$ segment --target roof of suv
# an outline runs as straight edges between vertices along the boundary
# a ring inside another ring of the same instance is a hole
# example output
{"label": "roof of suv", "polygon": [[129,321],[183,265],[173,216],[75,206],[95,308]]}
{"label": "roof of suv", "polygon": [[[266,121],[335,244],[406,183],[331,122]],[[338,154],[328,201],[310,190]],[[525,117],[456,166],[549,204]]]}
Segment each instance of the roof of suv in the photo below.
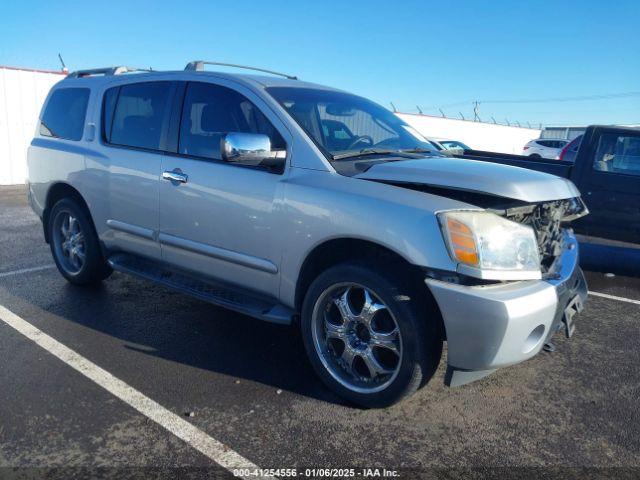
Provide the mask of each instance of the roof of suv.
{"label": "roof of suv", "polygon": [[98,85],[105,83],[110,83],[115,79],[121,80],[125,78],[134,82],[146,79],[151,79],[161,76],[165,78],[170,77],[175,77],[182,80],[212,77],[232,80],[246,84],[250,84],[257,88],[280,87],[309,88],[328,90],[339,90],[334,88],[290,78],[286,78],[274,75],[263,75],[209,71],[178,70],[176,71],[130,71],[130,73],[110,74],[93,74],[83,75],[81,70],[78,75],[76,71],[61,81],[64,82],[69,82]]}

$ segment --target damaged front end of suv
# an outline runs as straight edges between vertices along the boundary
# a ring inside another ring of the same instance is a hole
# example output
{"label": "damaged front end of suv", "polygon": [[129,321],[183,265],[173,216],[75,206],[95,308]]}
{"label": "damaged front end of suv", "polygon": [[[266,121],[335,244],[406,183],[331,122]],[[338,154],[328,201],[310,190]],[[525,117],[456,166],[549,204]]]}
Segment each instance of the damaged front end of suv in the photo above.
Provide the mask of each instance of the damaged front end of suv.
{"label": "damaged front end of suv", "polygon": [[552,278],[557,277],[557,260],[562,254],[564,238],[563,229],[569,228],[568,223],[588,214],[588,209],[580,197],[515,207],[495,212],[516,223],[530,226],[533,230],[536,237],[540,259],[540,267],[543,278]]}
{"label": "damaged front end of suv", "polygon": [[585,215],[588,211],[575,186],[567,180],[511,167],[454,159],[430,158],[419,163],[410,161],[374,166],[358,177],[453,200],[469,207],[435,211],[446,248],[455,265],[455,272],[425,268],[425,282],[437,303],[443,320],[448,349],[448,367],[445,382],[451,386],[462,385],[483,377],[502,367],[519,363],[537,354],[555,333],[564,326],[567,336],[574,331],[574,315],[582,310],[587,294],[586,282],[578,263],[578,243],[570,227],[572,221]]}
{"label": "damaged front end of suv", "polygon": [[526,204],[521,202],[501,208],[490,208],[479,211],[449,211],[438,214],[445,241],[452,257],[458,262],[457,277],[443,279],[437,275],[428,275],[426,282],[437,301],[443,317],[448,343],[448,367],[445,382],[451,386],[463,385],[490,374],[498,368],[518,363],[535,355],[563,325],[566,335],[571,336],[575,328],[574,315],[582,310],[587,294],[586,282],[578,263],[578,243],[569,225],[571,221],[589,213],[580,196],[566,199]]}

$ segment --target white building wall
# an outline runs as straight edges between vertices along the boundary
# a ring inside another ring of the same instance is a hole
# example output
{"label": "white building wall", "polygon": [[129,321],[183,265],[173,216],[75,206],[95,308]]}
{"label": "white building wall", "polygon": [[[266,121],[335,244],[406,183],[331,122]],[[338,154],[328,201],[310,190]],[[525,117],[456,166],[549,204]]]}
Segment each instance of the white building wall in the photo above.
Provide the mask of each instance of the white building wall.
{"label": "white building wall", "polygon": [[25,182],[27,174],[26,161],[28,147],[33,137],[42,105],[51,87],[63,78],[59,73],[17,69],[0,66],[0,185],[21,184]]}
{"label": "white building wall", "polygon": [[397,115],[423,135],[428,137],[462,141],[472,149],[512,154],[521,154],[523,146],[529,141],[540,137],[541,130],[500,125],[489,123],[461,120],[424,115],[397,113]]}

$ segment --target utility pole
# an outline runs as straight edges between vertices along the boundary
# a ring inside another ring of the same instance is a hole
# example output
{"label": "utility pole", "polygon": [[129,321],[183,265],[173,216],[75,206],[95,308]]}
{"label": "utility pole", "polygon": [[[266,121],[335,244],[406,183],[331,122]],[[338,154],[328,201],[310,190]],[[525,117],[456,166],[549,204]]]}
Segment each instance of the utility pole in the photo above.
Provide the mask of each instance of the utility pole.
{"label": "utility pole", "polygon": [[481,121],[479,115],[479,108],[480,102],[478,101],[474,101],[473,103],[474,121],[476,122]]}

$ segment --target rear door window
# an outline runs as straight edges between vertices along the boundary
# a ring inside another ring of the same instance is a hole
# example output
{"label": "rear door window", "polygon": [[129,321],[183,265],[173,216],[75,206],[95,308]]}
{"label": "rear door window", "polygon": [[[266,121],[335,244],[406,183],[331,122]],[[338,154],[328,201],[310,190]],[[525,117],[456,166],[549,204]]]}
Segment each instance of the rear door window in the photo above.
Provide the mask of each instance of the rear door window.
{"label": "rear door window", "polygon": [[[172,95],[172,83],[159,81],[124,85],[120,87],[115,101],[113,92],[107,91],[105,95],[103,114],[103,132],[107,142],[115,145],[154,150],[162,150],[169,119],[170,105]],[[115,102],[115,107],[112,114],[109,108],[109,102]]]}
{"label": "rear door window", "polygon": [[594,161],[594,169],[600,171],[640,176],[640,136],[631,135],[627,136],[613,133],[606,133],[601,136],[599,142],[598,147]]}
{"label": "rear door window", "polygon": [[90,90],[86,88],[61,88],[53,92],[41,117],[39,130],[41,135],[51,137],[77,141],[81,140],[83,133],[87,107],[89,98]]}

